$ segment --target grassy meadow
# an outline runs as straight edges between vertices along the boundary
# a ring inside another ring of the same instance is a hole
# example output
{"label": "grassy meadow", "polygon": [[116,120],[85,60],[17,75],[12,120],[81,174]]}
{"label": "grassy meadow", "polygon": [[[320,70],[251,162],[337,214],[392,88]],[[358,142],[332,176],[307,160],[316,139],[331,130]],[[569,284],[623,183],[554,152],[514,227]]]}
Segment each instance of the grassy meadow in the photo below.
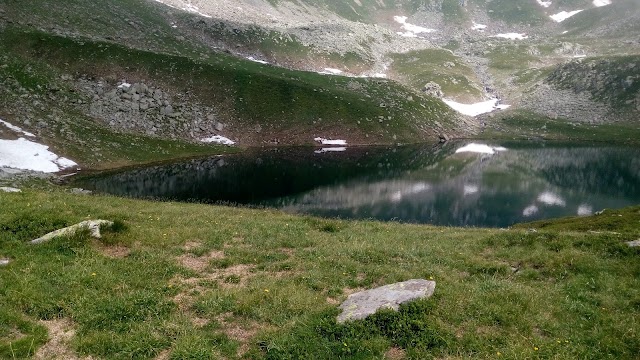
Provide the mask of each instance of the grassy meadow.
{"label": "grassy meadow", "polygon": [[[640,250],[624,243],[640,238],[640,207],[605,211],[602,215],[520,225],[509,229],[450,228],[364,221],[347,221],[298,216],[270,210],[134,200],[100,195],[74,195],[64,188],[35,182],[23,186],[23,193],[0,193],[0,258],[9,258],[10,264],[0,267],[0,358],[93,359],[503,359],[635,359],[640,351]],[[336,325],[337,307],[351,292],[415,278],[434,279],[437,283],[434,297],[401,307],[400,312],[383,311],[363,321]],[[116,222],[98,241],[83,233],[34,246],[27,242],[46,233],[87,219],[108,219]]]}

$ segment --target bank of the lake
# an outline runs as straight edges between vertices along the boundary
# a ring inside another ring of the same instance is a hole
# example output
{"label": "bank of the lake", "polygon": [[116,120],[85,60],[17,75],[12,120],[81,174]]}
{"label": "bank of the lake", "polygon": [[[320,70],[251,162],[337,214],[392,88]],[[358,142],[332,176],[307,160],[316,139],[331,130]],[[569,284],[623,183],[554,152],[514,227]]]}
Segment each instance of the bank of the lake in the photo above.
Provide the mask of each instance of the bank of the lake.
{"label": "bank of the lake", "polygon": [[[0,193],[0,258],[10,259],[8,265],[0,267],[0,356],[21,358],[34,355],[70,358],[77,355],[111,359],[198,358],[290,359],[295,358],[337,359],[428,358],[492,358],[634,359],[640,351],[638,312],[640,308],[640,251],[624,243],[640,238],[640,207],[612,210],[591,217],[534,224],[506,230],[439,227],[363,221],[341,221],[291,215],[276,211],[169,202],[153,202],[98,195],[73,195],[69,190],[40,183],[23,185],[21,193]],[[398,314],[382,313],[368,321],[336,326],[337,305],[354,291],[414,278],[434,279],[437,283],[434,297],[403,308]],[[30,246],[27,241],[88,218],[116,220],[116,229],[104,232],[101,242],[83,235]]]}

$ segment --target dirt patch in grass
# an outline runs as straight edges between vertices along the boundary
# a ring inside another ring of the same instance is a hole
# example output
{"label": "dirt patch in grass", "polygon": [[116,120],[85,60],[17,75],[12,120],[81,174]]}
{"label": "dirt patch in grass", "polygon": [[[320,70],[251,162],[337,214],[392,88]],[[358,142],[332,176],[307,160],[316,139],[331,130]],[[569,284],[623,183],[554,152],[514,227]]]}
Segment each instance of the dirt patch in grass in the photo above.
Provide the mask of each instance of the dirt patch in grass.
{"label": "dirt patch in grass", "polygon": [[41,360],[91,360],[93,357],[80,357],[69,348],[69,343],[75,334],[75,330],[71,321],[62,317],[61,319],[45,320],[39,321],[39,323],[48,329],[48,341],[35,354],[34,359]]}
{"label": "dirt patch in grass", "polygon": [[[240,264],[223,269],[219,269],[213,276],[221,281],[220,283],[223,288],[238,287],[245,287],[248,279],[253,276],[252,270],[256,267],[252,265]],[[225,279],[231,279],[229,278],[236,279],[232,282],[225,281]]]}
{"label": "dirt patch in grass", "polygon": [[289,248],[283,248],[279,249],[279,251],[288,256],[293,256],[295,253],[295,249]]}
{"label": "dirt patch in grass", "polygon": [[326,302],[332,305],[336,305],[340,304],[340,301],[336,299],[331,297],[327,297],[326,300]]}
{"label": "dirt patch in grass", "polygon": [[0,341],[9,343],[17,341],[25,337],[26,335],[16,328],[12,328],[4,337],[0,337]]}
{"label": "dirt patch in grass", "polygon": [[169,360],[170,358],[171,351],[170,348],[159,353],[154,359],[155,360]]}
{"label": "dirt patch in grass", "polygon": [[218,259],[222,259],[226,256],[223,251],[213,251],[208,254],[204,256],[197,257],[191,254],[185,254],[179,257],[178,256],[178,261],[185,267],[189,269],[200,273],[205,271],[209,265],[211,260]]}
{"label": "dirt patch in grass", "polygon": [[221,327],[221,331],[229,338],[240,343],[240,345],[237,351],[237,356],[242,357],[248,350],[252,341],[258,332],[267,329],[268,325],[259,323],[254,321],[248,321],[235,318],[232,313],[225,313],[215,317],[217,322]]}
{"label": "dirt patch in grass", "polygon": [[116,245],[114,246],[102,246],[98,249],[103,255],[107,257],[116,259],[117,258],[123,258],[127,257],[130,253],[131,249],[125,246],[120,245]]}
{"label": "dirt patch in grass", "polygon": [[406,353],[403,349],[395,347],[391,347],[384,355],[384,359],[393,360],[401,360],[406,358]]}
{"label": "dirt patch in grass", "polygon": [[342,289],[342,293],[346,296],[348,296],[358,292],[364,291],[366,289],[359,287],[357,288],[344,288]]}
{"label": "dirt patch in grass", "polygon": [[194,249],[198,248],[202,245],[201,242],[195,241],[187,241],[183,247],[183,249],[186,251],[190,251]]}

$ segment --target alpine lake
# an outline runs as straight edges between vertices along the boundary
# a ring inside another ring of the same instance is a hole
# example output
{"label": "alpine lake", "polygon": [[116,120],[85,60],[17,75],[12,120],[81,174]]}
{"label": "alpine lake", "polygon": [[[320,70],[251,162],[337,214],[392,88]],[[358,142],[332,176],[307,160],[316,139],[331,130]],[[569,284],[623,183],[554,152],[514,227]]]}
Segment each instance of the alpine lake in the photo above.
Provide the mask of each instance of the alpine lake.
{"label": "alpine lake", "polygon": [[368,219],[451,226],[507,227],[515,223],[568,216],[587,216],[609,208],[618,208],[640,204],[640,148],[600,144],[574,144],[541,142],[483,143],[464,142],[388,147],[330,147],[252,148],[240,153],[82,176],[74,181],[75,185],[98,192],[136,198],[276,208],[287,212],[346,219]]}

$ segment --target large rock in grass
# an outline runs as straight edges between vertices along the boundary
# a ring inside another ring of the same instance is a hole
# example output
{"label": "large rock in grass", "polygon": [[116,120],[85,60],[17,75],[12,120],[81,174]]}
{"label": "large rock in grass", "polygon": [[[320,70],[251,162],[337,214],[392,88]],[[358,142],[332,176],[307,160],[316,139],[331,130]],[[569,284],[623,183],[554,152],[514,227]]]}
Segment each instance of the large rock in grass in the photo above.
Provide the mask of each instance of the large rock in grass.
{"label": "large rock in grass", "polygon": [[413,300],[431,297],[435,289],[436,282],[420,279],[413,279],[403,282],[387,285],[377,288],[356,293],[349,296],[347,300],[340,305],[342,312],[337,318],[338,323],[342,323],[346,321],[363,319],[373,314],[379,309],[384,308],[398,310],[399,305]]}

